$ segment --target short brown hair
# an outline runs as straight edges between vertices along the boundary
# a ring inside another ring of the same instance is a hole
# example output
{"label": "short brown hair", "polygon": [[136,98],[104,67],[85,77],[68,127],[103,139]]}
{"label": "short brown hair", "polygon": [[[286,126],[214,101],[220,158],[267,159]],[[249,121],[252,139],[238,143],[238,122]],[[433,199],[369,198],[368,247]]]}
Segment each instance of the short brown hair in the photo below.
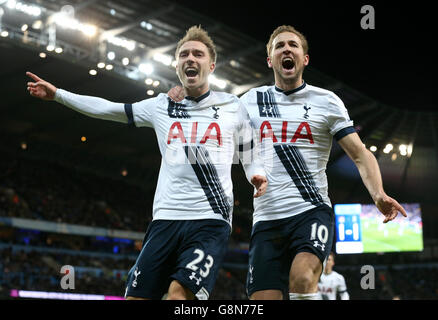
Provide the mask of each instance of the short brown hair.
{"label": "short brown hair", "polygon": [[302,43],[304,54],[307,54],[309,48],[308,43],[306,38],[302,33],[298,31],[292,26],[287,25],[283,25],[276,28],[271,35],[266,47],[267,49],[267,54],[269,57],[272,49],[272,44],[276,36],[284,32],[290,32],[296,34],[300,39]]}
{"label": "short brown hair", "polygon": [[178,43],[175,53],[175,57],[177,58],[178,53],[181,46],[185,43],[189,41],[197,41],[201,42],[207,46],[210,56],[211,60],[215,63],[216,63],[216,48],[213,41],[205,30],[200,27],[202,26],[192,26],[187,30],[185,35]]}

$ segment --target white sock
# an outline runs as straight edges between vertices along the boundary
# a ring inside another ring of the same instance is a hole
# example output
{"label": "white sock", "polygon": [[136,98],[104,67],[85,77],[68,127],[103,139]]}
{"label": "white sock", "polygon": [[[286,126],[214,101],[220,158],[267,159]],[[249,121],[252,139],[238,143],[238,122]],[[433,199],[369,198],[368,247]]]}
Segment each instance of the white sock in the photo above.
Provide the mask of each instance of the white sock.
{"label": "white sock", "polygon": [[299,293],[289,293],[289,300],[321,300],[321,295],[320,297],[319,293],[307,293],[303,294]]}

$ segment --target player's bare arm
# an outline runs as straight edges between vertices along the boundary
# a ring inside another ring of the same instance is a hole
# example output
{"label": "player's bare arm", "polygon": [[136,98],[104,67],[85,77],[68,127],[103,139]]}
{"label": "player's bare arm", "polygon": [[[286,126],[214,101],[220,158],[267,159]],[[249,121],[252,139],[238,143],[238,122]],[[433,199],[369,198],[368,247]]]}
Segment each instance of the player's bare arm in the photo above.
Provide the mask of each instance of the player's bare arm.
{"label": "player's bare arm", "polygon": [[404,216],[407,217],[406,211],[404,209],[396,200],[388,196],[384,191],[380,169],[377,161],[373,154],[366,149],[357,133],[352,133],[342,138],[338,142],[343,149],[354,162],[358,169],[363,182],[380,212],[385,216],[384,223],[391,221],[396,218],[399,212]]}

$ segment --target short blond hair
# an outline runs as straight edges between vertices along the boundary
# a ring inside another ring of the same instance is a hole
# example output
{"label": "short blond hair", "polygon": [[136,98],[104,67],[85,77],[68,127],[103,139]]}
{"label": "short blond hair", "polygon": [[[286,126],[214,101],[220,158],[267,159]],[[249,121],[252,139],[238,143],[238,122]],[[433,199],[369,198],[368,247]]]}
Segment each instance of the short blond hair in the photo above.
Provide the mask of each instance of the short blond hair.
{"label": "short blond hair", "polygon": [[198,41],[204,44],[208,49],[210,56],[211,60],[216,64],[216,49],[215,45],[213,41],[208,34],[209,33],[200,27],[202,26],[192,26],[187,30],[185,35],[178,43],[175,53],[175,57],[178,58],[178,53],[180,49],[183,44],[189,41]]}
{"label": "short blond hair", "polygon": [[286,32],[290,32],[295,34],[300,38],[302,45],[304,53],[305,54],[307,54],[309,48],[308,43],[306,38],[302,33],[298,31],[292,26],[287,25],[283,25],[276,28],[271,35],[266,47],[267,49],[267,55],[270,56],[274,39],[280,34]]}

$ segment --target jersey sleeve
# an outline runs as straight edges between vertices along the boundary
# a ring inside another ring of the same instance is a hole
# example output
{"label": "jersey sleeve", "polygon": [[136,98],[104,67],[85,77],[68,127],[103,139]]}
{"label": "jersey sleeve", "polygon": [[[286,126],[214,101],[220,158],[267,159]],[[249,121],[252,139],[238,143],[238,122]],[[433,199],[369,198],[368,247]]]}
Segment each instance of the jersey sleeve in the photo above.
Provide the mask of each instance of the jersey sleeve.
{"label": "jersey sleeve", "polygon": [[123,103],[115,103],[102,98],[77,94],[58,88],[55,93],[54,100],[72,109],[89,117],[125,123],[128,122],[124,109]]}
{"label": "jersey sleeve", "polygon": [[339,284],[337,290],[340,296],[341,300],[349,300],[349,293],[348,295],[345,279],[342,275],[339,275]]}
{"label": "jersey sleeve", "polygon": [[159,94],[157,97],[143,100],[132,104],[125,104],[124,107],[126,115],[128,119],[128,125],[139,127],[154,127],[154,121],[158,105],[164,101],[164,94]]}
{"label": "jersey sleeve", "polygon": [[244,104],[241,100],[238,100],[239,106],[239,118],[238,131],[237,129],[235,139],[238,146],[238,154],[248,180],[250,183],[252,177],[255,175],[267,176],[266,175],[260,153],[260,145],[256,135],[256,131],[253,127],[248,113]]}
{"label": "jersey sleeve", "polygon": [[340,140],[346,135],[356,132],[353,126],[353,122],[350,118],[347,110],[344,104],[340,98],[333,93],[329,95],[328,102],[328,116],[327,118],[330,134],[334,136],[336,140]]}

